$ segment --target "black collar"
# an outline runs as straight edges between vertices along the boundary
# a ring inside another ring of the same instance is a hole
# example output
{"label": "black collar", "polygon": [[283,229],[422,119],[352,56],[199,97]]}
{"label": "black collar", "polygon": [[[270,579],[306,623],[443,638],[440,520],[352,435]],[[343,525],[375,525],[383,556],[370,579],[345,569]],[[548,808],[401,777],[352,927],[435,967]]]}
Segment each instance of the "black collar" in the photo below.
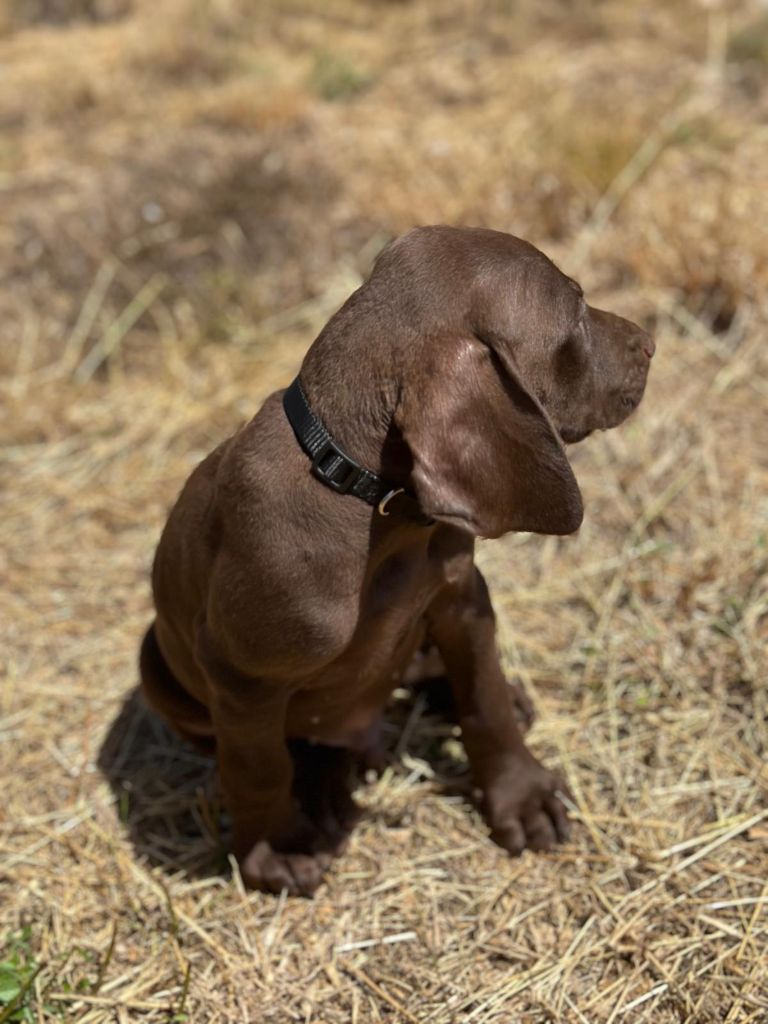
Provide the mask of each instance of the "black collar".
{"label": "black collar", "polygon": [[351,494],[376,508],[381,515],[388,516],[392,512],[399,511],[424,525],[431,525],[434,521],[422,513],[414,496],[408,491],[384,480],[379,476],[361,466],[343,451],[310,408],[298,376],[283,394],[283,405],[286,415],[302,448],[312,460],[311,472],[325,485],[340,494]]}

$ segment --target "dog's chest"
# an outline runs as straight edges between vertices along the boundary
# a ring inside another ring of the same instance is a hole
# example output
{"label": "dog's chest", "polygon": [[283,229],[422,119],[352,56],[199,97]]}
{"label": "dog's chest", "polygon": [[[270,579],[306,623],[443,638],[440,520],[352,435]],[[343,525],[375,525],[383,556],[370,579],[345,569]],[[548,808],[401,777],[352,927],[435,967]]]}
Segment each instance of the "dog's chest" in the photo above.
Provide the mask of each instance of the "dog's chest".
{"label": "dog's chest", "polygon": [[421,551],[406,550],[391,554],[371,571],[361,594],[361,618],[374,620],[382,615],[392,616],[401,611],[405,617],[415,607],[426,605],[444,580],[441,564]]}
{"label": "dog's chest", "polygon": [[351,641],[340,655],[312,677],[293,698],[289,712],[290,734],[347,746],[358,746],[357,736],[364,734],[378,715],[392,691],[401,681],[406,668],[425,637],[425,613],[430,603],[446,580],[440,562],[421,553],[399,552],[382,560],[370,574],[360,595],[359,614]]}

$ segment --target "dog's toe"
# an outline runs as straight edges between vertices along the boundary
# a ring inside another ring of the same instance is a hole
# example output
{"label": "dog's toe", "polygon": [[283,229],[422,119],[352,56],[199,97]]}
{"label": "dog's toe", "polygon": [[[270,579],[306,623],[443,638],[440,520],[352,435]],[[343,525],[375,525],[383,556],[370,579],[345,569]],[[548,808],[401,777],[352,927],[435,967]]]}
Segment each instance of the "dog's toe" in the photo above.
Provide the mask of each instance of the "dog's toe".
{"label": "dog's toe", "polygon": [[330,863],[330,855],[281,852],[274,850],[268,842],[260,841],[240,862],[240,871],[244,884],[249,888],[275,893],[285,890],[291,895],[312,896],[322,881],[323,875]]}

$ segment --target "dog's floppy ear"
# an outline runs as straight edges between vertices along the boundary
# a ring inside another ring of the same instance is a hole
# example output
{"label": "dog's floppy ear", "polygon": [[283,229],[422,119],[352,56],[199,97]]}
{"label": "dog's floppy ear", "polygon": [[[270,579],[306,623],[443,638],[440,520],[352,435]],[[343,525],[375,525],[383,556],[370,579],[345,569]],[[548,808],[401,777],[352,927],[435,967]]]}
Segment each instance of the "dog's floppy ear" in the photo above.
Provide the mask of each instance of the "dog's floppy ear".
{"label": "dog's floppy ear", "polygon": [[440,342],[429,346],[419,363],[421,372],[404,384],[395,420],[413,458],[412,483],[424,513],[484,537],[497,537],[509,531],[527,531],[546,534],[568,534],[578,529],[584,516],[580,491],[555,428],[539,402],[526,389],[513,365],[475,337]]}

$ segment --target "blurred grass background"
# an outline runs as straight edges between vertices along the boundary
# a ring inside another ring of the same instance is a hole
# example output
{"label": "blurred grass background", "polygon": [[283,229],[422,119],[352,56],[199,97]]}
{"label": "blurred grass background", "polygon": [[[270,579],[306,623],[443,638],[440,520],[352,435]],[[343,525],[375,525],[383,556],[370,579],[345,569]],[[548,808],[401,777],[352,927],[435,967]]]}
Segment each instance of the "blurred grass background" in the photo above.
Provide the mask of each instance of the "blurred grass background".
{"label": "blurred grass background", "polygon": [[[0,0],[0,422],[2,687],[0,691],[0,1021],[451,1022],[766,1021],[766,642],[768,631],[768,383],[766,347],[768,264],[768,9],[758,2],[587,0],[163,0]],[[482,547],[508,671],[522,679],[540,709],[533,747],[566,775],[577,799],[575,839],[555,855],[511,861],[489,844],[481,822],[451,786],[463,777],[457,738],[418,705],[404,707],[408,745],[392,731],[393,767],[360,795],[370,814],[313,903],[245,895],[229,876],[210,768],[177,743],[132,700],[137,642],[150,613],[147,573],[164,515],[192,465],[289,379],[319,327],[359,282],[382,244],[416,223],[481,224],[528,237],[583,283],[591,302],[634,318],[655,331],[659,347],[644,405],[625,427],[570,450],[588,510],[577,538],[512,537]]]}

